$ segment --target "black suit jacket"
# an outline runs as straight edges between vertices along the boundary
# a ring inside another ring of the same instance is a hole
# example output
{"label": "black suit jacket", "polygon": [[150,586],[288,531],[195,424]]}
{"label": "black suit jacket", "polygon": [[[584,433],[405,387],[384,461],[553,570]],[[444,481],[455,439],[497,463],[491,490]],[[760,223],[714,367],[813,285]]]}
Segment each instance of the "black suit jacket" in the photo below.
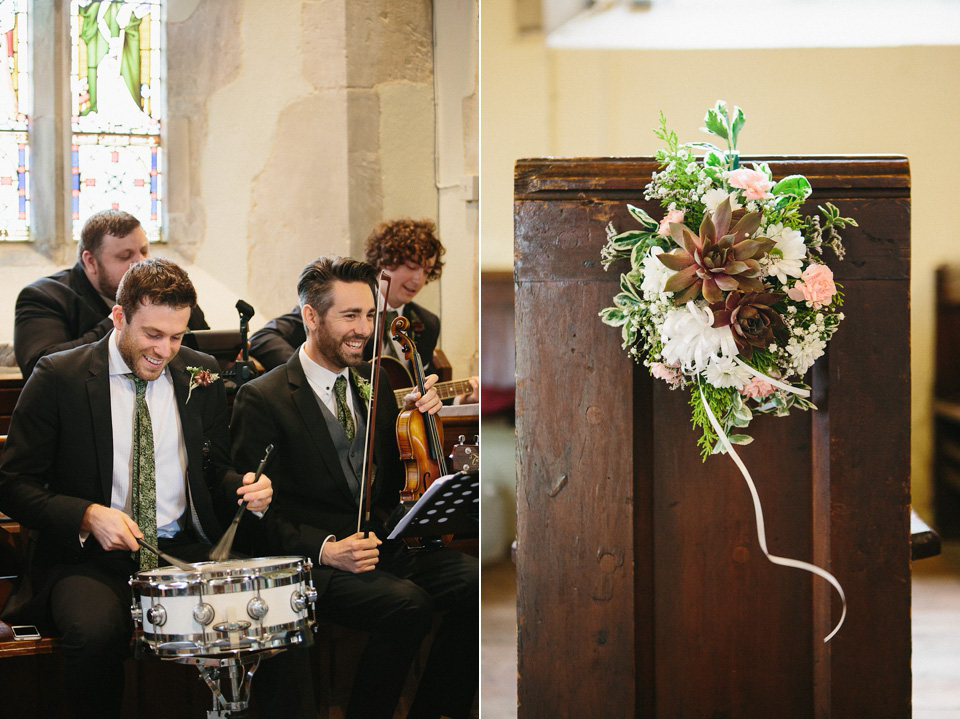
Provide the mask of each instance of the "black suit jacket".
{"label": "black suit jacket", "polygon": [[[250,338],[250,355],[260,362],[267,370],[283,365],[306,340],[306,333],[299,306],[288,313],[271,320]],[[440,328],[439,317],[416,303],[410,302],[405,307],[404,311],[411,323],[411,338],[415,344],[425,368],[429,368],[439,338]],[[370,341],[366,346],[364,356],[368,361],[372,356],[374,343]]]}
{"label": "black suit jacket", "polygon": [[[4,616],[15,616],[26,606],[31,617],[45,604],[46,593],[61,566],[92,560],[104,551],[92,535],[81,545],[78,537],[83,516],[90,503],[109,505],[112,489],[113,437],[109,382],[108,345],[112,334],[99,341],[42,358],[24,387],[13,415],[0,466],[0,510],[30,529],[31,548],[20,591],[10,601]],[[188,404],[189,365],[219,371],[213,357],[185,348],[169,363],[188,457],[188,513],[211,542],[222,534],[223,519],[235,511],[240,476],[230,468],[228,423],[223,382],[194,389]],[[210,448],[205,472],[205,443]]]}
{"label": "black suit jacket", "polygon": [[[21,291],[16,302],[14,334],[14,349],[17,362],[25,379],[30,376],[39,359],[46,355],[94,342],[104,337],[114,324],[109,316],[111,310],[100,296],[87,278],[81,263],[77,262],[73,267],[35,281]],[[191,330],[209,329],[200,306],[193,308],[188,325]]]}
{"label": "black suit jacket", "polygon": [[[274,496],[264,522],[263,546],[257,548],[259,554],[305,555],[316,561],[323,542],[330,534],[341,540],[357,531],[358,510],[316,397],[306,378],[298,353],[294,353],[287,363],[242,386],[236,396],[231,423],[234,464],[239,472],[254,471],[268,444],[275,444],[266,472],[273,482]],[[377,466],[372,494],[373,505],[386,514],[397,505],[404,476],[397,445],[395,427],[397,411],[394,401],[379,401],[377,407],[374,457]],[[322,592],[333,568],[322,568],[314,575]],[[380,397],[392,400],[389,380],[381,372]],[[365,407],[352,381],[355,408]],[[363,365],[359,373],[369,376],[370,365]]]}

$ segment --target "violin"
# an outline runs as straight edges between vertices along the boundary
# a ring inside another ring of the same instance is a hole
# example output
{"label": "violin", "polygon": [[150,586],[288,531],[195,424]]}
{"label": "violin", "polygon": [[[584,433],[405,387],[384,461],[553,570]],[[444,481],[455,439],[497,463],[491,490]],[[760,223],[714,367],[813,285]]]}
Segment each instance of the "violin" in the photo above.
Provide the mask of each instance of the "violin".
{"label": "violin", "polygon": [[[436,479],[449,474],[443,452],[443,431],[441,419],[434,415],[424,414],[415,408],[401,411],[395,423],[400,456],[405,468],[405,479],[401,494],[401,508],[404,513],[410,509]],[[413,369],[414,386],[422,396],[426,391],[423,364],[413,341],[405,332],[411,325],[406,317],[398,316],[391,324],[392,337],[401,346],[405,358],[410,362]],[[404,542],[411,548],[434,548],[446,545],[453,535],[438,537],[405,538]]]}

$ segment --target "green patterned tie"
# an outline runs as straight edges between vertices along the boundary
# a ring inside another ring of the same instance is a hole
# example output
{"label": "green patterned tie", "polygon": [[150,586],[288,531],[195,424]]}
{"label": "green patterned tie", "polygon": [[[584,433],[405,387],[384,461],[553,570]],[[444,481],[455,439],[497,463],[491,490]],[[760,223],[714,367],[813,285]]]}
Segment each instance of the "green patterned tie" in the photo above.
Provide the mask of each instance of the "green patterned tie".
{"label": "green patterned tie", "polygon": [[343,427],[345,431],[348,441],[352,442],[355,435],[355,428],[352,414],[346,400],[346,395],[347,381],[343,376],[339,376],[336,380],[334,386],[337,408],[337,416],[338,420]]}
{"label": "green patterned tie", "polygon": [[[124,376],[133,380],[136,393],[133,442],[132,505],[134,519],[144,536],[144,540],[157,547],[155,461],[152,424],[145,396],[147,382],[130,372]],[[158,565],[156,555],[151,552],[140,550],[140,570],[155,569]]]}

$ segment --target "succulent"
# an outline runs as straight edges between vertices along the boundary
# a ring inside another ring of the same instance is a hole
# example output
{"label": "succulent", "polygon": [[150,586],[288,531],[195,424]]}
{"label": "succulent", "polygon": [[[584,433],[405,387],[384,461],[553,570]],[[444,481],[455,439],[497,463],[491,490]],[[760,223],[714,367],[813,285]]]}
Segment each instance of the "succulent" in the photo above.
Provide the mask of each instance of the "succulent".
{"label": "succulent", "polygon": [[748,360],[752,357],[754,347],[763,348],[777,341],[774,332],[784,326],[782,319],[772,306],[784,297],[783,293],[771,292],[755,292],[743,293],[731,290],[724,301],[711,304],[710,308],[714,316],[713,328],[731,325],[733,336],[741,355]]}
{"label": "succulent", "polygon": [[719,205],[714,213],[706,213],[700,227],[699,237],[683,224],[670,223],[670,235],[680,248],[658,256],[663,265],[676,272],[668,280],[664,289],[675,294],[674,304],[681,305],[702,295],[710,304],[723,301],[723,293],[736,290],[758,293],[764,290],[758,258],[769,252],[775,245],[774,241],[764,237],[748,239],[760,226],[762,215],[757,212],[745,214],[728,234],[732,213],[728,197]]}

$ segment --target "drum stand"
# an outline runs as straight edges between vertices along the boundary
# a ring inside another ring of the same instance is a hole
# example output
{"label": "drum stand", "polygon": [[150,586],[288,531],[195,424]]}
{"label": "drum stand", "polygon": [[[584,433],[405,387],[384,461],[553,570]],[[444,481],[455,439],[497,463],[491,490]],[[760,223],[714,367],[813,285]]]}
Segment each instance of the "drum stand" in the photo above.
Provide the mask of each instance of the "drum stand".
{"label": "drum stand", "polygon": [[261,659],[280,653],[284,649],[274,649],[237,654],[223,658],[207,656],[188,656],[176,658],[177,662],[196,666],[213,695],[213,708],[207,712],[207,719],[229,719],[234,713],[248,709],[252,679]]}

